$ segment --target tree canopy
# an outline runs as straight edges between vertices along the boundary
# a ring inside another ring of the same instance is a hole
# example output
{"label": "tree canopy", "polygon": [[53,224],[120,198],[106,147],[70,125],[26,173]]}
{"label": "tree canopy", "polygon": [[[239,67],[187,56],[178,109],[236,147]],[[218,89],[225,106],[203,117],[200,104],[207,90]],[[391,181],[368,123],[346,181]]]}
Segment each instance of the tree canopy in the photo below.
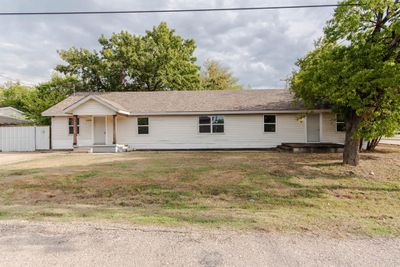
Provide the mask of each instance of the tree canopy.
{"label": "tree canopy", "polygon": [[162,23],[143,35],[133,35],[125,31],[112,35],[109,39],[102,35],[98,40],[101,47],[100,51],[77,48],[59,51],[60,56],[66,63],[57,65],[55,69],[58,73],[52,77],[50,81],[42,83],[32,87],[25,86],[19,83],[7,83],[0,87],[0,106],[12,106],[24,112],[26,116],[37,124],[49,124],[51,119],[40,116],[42,112],[61,101],[74,92],[81,91],[149,91],[172,90],[194,90],[211,89],[216,90],[240,88],[237,79],[233,77],[229,69],[214,61],[207,61],[205,70],[200,74],[200,68],[197,64],[194,54],[196,47],[195,41],[191,39],[185,39],[177,35],[174,30],[169,29],[166,23]]}
{"label": "tree canopy", "polygon": [[68,64],[56,66],[56,70],[66,75],[74,76],[83,83],[83,88],[89,91],[148,91],[171,90],[199,90],[200,84],[199,67],[195,64],[196,60],[194,54],[196,47],[195,41],[191,39],[185,39],[177,35],[163,22],[144,35],[133,35],[125,31],[112,35],[110,39],[103,36],[99,37],[100,51],[74,48],[60,51],[60,57]]}
{"label": "tree canopy", "polygon": [[324,31],[324,37],[317,43],[316,48],[303,58],[298,60],[297,65],[299,69],[293,73],[291,80],[291,90],[310,107],[314,107],[327,105],[335,111],[344,115],[346,122],[346,136],[344,158],[344,163],[357,165],[359,160],[358,149],[361,138],[374,138],[378,136],[391,134],[400,124],[400,5],[398,0],[357,0],[346,0],[339,3],[344,4],[357,4],[357,6],[340,6],[335,11],[334,17],[328,21]]}
{"label": "tree canopy", "polygon": [[208,59],[205,63],[204,66],[205,69],[201,72],[201,88],[205,90],[215,90],[236,89],[242,89],[242,87],[239,83],[238,84],[239,80],[233,76],[229,68],[223,66],[217,61]]}
{"label": "tree canopy", "polygon": [[24,103],[24,99],[25,99],[31,94],[33,89],[31,88],[18,83],[7,82],[2,86],[0,88],[0,106],[9,106],[13,107],[22,111],[26,111]]}
{"label": "tree canopy", "polygon": [[53,76],[50,81],[38,84],[37,86],[31,87],[26,86],[19,83],[7,83],[4,87],[0,88],[0,95],[3,95],[0,99],[0,106],[11,106],[24,112],[25,116],[35,124],[44,125],[48,125],[50,122],[50,118],[41,116],[41,113],[47,109],[63,100],[75,91],[78,91],[82,89],[81,85],[74,77],[67,77]]}

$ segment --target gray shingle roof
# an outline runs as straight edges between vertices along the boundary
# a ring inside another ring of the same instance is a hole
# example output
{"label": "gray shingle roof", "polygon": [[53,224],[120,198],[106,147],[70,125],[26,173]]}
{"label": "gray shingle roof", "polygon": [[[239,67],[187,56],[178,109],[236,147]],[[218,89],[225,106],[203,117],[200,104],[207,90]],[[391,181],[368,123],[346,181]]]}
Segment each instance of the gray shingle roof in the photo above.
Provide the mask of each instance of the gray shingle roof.
{"label": "gray shingle roof", "polygon": [[19,119],[6,116],[1,116],[0,114],[0,124],[1,126],[8,125],[20,125],[32,123],[30,121],[24,120]]}
{"label": "gray shingle roof", "polygon": [[70,106],[89,95],[93,94],[121,110],[126,111],[133,115],[138,114],[164,114],[179,113],[202,112],[240,112],[273,111],[293,111],[303,109],[302,105],[294,100],[291,94],[288,90],[278,89],[269,89],[255,90],[232,90],[198,91],[168,91],[146,92],[117,92],[95,93],[81,93],[71,96],[44,112],[43,116],[55,116],[65,114],[64,109]]}

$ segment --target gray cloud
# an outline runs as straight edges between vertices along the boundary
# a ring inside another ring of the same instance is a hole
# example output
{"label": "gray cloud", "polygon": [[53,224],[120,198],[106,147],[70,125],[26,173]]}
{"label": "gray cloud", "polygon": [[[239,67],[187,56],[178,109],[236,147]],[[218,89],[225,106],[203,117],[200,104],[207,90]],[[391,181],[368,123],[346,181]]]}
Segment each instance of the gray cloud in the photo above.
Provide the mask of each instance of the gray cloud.
{"label": "gray cloud", "polygon": [[[182,36],[195,39],[198,47],[196,53],[199,65],[209,58],[218,60],[230,68],[243,85],[255,88],[279,88],[285,85],[283,81],[293,69],[295,61],[313,47],[313,41],[321,36],[324,23],[331,16],[332,8],[324,9],[309,9],[241,12],[128,15],[59,16],[15,17],[0,17],[0,83],[10,78],[31,84],[47,80],[51,75],[55,66],[61,62],[56,51],[74,46],[94,49],[98,48],[97,40],[100,34],[108,35],[125,30],[135,34],[141,34],[164,20]],[[78,0],[60,1],[47,0],[37,1],[24,0],[20,1],[7,0],[2,2],[2,11],[33,11],[82,10],[113,10],[210,7],[278,5],[277,1],[254,0],[250,1],[239,0],[211,1],[167,0],[140,1],[120,0],[109,1],[101,0],[82,1]],[[279,5],[300,4],[294,0],[280,0]],[[310,4],[321,3],[321,1],[309,0]],[[322,1],[322,3],[332,3],[332,1]]]}

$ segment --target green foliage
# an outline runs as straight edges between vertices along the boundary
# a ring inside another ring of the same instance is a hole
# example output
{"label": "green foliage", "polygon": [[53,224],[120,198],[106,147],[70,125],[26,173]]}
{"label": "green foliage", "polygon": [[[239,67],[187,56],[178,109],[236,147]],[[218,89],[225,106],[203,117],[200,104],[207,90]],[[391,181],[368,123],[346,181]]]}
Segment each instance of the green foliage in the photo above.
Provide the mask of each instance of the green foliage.
{"label": "green foliage", "polygon": [[53,76],[51,80],[33,87],[24,86],[18,83],[9,83],[0,88],[1,93],[3,96],[0,100],[0,106],[11,106],[24,112],[25,116],[36,124],[41,125],[46,125],[50,124],[50,118],[41,116],[41,113],[56,104],[63,100],[75,90],[81,90],[81,85],[74,77],[65,77]]}
{"label": "green foliage", "polygon": [[237,89],[242,89],[242,86],[238,83],[238,79],[234,77],[228,68],[222,66],[219,62],[212,60],[207,60],[204,65],[205,69],[201,74],[201,88],[207,90],[214,90]]}
{"label": "green foliage", "polygon": [[298,70],[294,72],[291,81],[291,90],[310,107],[322,106],[326,105],[332,107],[336,112],[344,114],[349,124],[349,117],[355,116],[361,120],[357,128],[356,136],[371,139],[384,135],[392,135],[394,130],[400,128],[400,6],[399,1],[379,0],[340,1],[341,4],[356,3],[360,6],[342,6],[337,8],[334,16],[327,24],[324,30],[324,38],[317,43],[315,50],[297,62]]}
{"label": "green foliage", "polygon": [[0,106],[10,106],[22,111],[26,112],[26,106],[25,108],[24,100],[29,97],[32,93],[34,89],[30,87],[25,86],[19,83],[13,83],[9,82],[4,84],[4,85],[0,87]]}
{"label": "green foliage", "polygon": [[175,34],[175,31],[168,28],[167,24],[163,22],[158,26],[147,32],[144,36],[134,35],[124,31],[113,35],[109,39],[104,36],[99,37],[101,48],[100,52],[74,48],[59,51],[60,57],[68,64],[56,66],[56,70],[64,74],[76,77],[83,84],[83,88],[88,91],[148,91],[171,90],[195,90],[200,88],[199,68],[195,63],[194,53],[196,46],[195,41],[191,39],[185,39]]}
{"label": "green foliage", "polygon": [[69,95],[76,91],[82,90],[81,84],[73,77],[70,76],[68,77],[53,76],[50,81],[37,85],[29,96],[23,100],[25,112],[26,116],[37,124],[44,125],[50,125],[50,118],[41,116],[41,113],[49,108],[65,99]]}

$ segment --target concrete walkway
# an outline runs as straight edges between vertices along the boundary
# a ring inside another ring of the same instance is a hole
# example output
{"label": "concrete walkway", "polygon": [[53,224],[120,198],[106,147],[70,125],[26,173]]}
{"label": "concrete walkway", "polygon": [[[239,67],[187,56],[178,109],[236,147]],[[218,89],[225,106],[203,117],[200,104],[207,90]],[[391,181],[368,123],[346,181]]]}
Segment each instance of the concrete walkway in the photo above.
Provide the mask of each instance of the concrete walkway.
{"label": "concrete walkway", "polygon": [[348,237],[339,239],[307,234],[295,234],[244,232],[225,231],[183,228],[176,228],[154,227],[99,223],[72,223],[66,224],[47,222],[0,221],[0,266],[7,266],[260,266],[400,266],[400,238],[384,238]]}

